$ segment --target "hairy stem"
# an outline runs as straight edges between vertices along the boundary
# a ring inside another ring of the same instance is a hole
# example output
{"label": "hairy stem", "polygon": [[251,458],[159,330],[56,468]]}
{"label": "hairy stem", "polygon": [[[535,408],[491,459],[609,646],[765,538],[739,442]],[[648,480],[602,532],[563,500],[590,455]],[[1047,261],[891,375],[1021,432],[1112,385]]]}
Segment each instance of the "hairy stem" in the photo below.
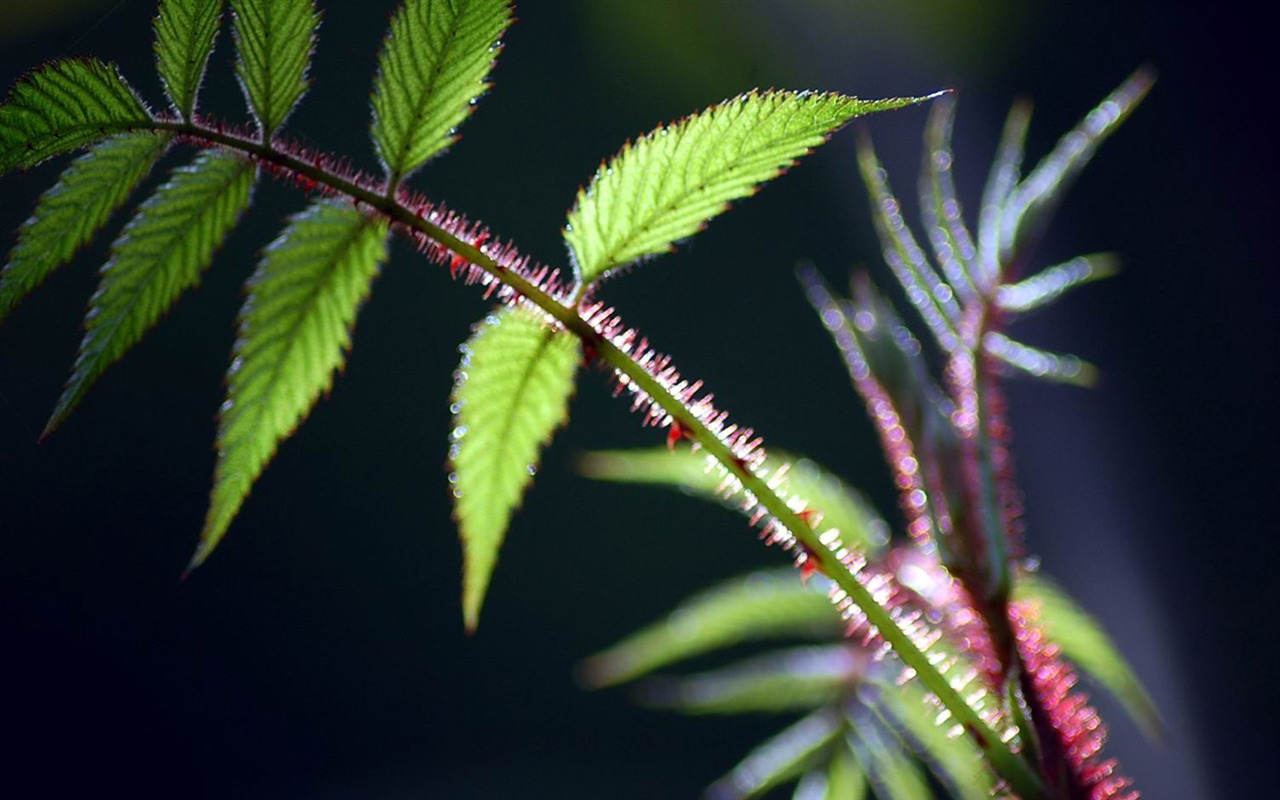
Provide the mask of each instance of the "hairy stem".
{"label": "hairy stem", "polygon": [[1035,771],[973,709],[853,573],[774,489],[737,457],[728,446],[693,413],[685,403],[670,392],[640,364],[583,319],[572,302],[566,304],[455,235],[416,214],[385,188],[371,188],[259,141],[196,122],[161,120],[144,127],[242,152],[376,210],[394,222],[425,235],[519,293],[594,350],[599,360],[624,375],[676,421],[684,432],[735,477],[804,546],[810,559],[848,595],[904,663],[976,741],[992,767],[1023,800],[1034,800],[1045,795]]}

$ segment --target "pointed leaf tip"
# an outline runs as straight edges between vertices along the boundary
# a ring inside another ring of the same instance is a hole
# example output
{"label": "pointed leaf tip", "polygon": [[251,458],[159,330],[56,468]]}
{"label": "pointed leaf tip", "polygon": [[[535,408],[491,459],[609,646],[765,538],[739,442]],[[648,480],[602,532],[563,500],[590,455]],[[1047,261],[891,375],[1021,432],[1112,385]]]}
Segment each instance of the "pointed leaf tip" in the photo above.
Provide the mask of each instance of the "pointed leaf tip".
{"label": "pointed leaf tip", "polygon": [[23,77],[13,88],[0,110],[0,176],[14,169],[28,169],[53,156],[73,151],[117,133],[149,126],[153,121],[151,114],[130,86],[123,80],[115,66],[93,59],[67,59],[48,64]]}
{"label": "pointed leaf tip", "polygon": [[159,75],[174,109],[182,119],[189,121],[195,109],[198,92],[221,20],[222,0],[162,0],[154,20],[155,38],[154,47]]}
{"label": "pointed leaf tip", "polygon": [[394,15],[378,61],[378,74],[373,86],[371,135],[392,187],[457,139],[456,129],[472,111],[476,99],[488,88],[487,76],[494,63],[500,38],[513,19],[508,0],[408,0]]}
{"label": "pointed leaf tip", "polygon": [[464,550],[463,599],[464,622],[469,632],[476,629],[484,598],[508,524],[531,481],[544,446],[567,417],[569,401],[582,355],[577,337],[549,325],[540,312],[522,307],[500,309],[486,318],[464,344],[453,397],[456,424],[451,435],[450,461],[455,513]]}
{"label": "pointed leaf tip", "polygon": [[927,98],[908,98],[866,101],[843,95],[811,92],[771,91],[743,94],[648,134],[627,145],[595,175],[587,188],[579,192],[574,208],[570,211],[565,236],[576,269],[584,281],[591,283],[616,268],[671,250],[676,242],[697,233],[707,222],[727,209],[731,201],[752,195],[760,184],[776,177],[854,117],[922,102]]}
{"label": "pointed leaf tip", "polygon": [[237,52],[235,68],[251,112],[257,121],[264,142],[278,131],[308,89],[307,75],[319,20],[313,0],[231,0],[233,15],[233,31]]}
{"label": "pointed leaf tip", "polygon": [[248,205],[257,169],[243,158],[217,150],[207,150],[189,165],[175,170],[170,180],[147,199],[113,244],[111,259],[101,272],[101,280],[85,319],[85,331],[72,373],[45,430],[46,436],[61,424],[77,406],[103,372],[134,346],[162,317],[185,290],[195,285],[216,251]]}
{"label": "pointed leaf tip", "polygon": [[388,224],[384,217],[367,215],[339,201],[319,201],[293,217],[279,237],[266,250],[260,264],[249,281],[231,368],[227,373],[228,395],[220,413],[217,463],[209,510],[194,564],[200,563],[218,544],[281,441],[294,433],[321,394],[331,387],[334,374],[343,368],[358,310],[370,294],[371,285],[387,255]]}

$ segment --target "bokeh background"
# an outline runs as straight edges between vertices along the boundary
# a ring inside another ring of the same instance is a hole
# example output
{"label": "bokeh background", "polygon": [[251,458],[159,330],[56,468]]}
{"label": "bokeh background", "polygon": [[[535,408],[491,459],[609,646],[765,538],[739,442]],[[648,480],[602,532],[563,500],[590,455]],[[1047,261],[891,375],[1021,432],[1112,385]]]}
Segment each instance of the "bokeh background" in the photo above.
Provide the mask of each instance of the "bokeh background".
{"label": "bokeh background", "polygon": [[[487,305],[399,243],[362,314],[347,373],[271,465],[219,552],[188,581],[178,581],[201,525],[214,461],[211,445],[241,284],[284,216],[305,204],[296,191],[268,182],[199,289],[102,381],[73,420],[42,445],[35,442],[75,354],[80,317],[110,236],[35,294],[0,330],[0,727],[0,792],[13,797],[119,790],[140,798],[690,798],[786,720],[683,718],[636,708],[624,691],[585,693],[572,680],[575,663],[715,580],[782,560],[729,513],[674,494],[589,483],[572,472],[579,451],[658,443],[589,374],[510,534],[477,637],[461,632],[459,558],[444,482],[450,377],[459,343]],[[1020,95],[1037,101],[1029,148],[1036,157],[1140,63],[1159,69],[1156,90],[1085,171],[1040,252],[1042,264],[1101,249],[1121,253],[1125,272],[1018,326],[1024,340],[1091,358],[1106,376],[1098,392],[1019,383],[1010,388],[1032,549],[1117,636],[1168,717],[1170,741],[1152,746],[1102,697],[1114,733],[1110,750],[1152,798],[1262,797],[1274,789],[1276,547],[1276,196],[1270,55],[1264,25],[1230,13],[1152,3],[894,2],[530,0],[521,4],[489,93],[452,152],[414,177],[414,186],[481,219],[545,263],[565,263],[558,230],[577,186],[630,136],[753,86],[834,89],[869,97],[958,89],[957,180],[973,207],[1008,104]],[[865,489],[887,514],[895,507],[871,431],[830,345],[793,282],[793,262],[810,257],[834,280],[863,265],[886,286],[848,131],[681,249],[607,286],[607,297],[772,444],[807,453]],[[150,1],[4,0],[0,5],[0,84],[49,58],[86,53],[114,60],[153,105],[162,97],[150,56]],[[296,138],[371,169],[367,93],[391,1],[327,2],[310,93],[288,126]],[[924,110],[874,117],[868,125],[902,195],[913,195]],[[60,166],[51,164],[0,182],[1,248]],[[244,119],[224,29],[203,94],[204,108]]]}

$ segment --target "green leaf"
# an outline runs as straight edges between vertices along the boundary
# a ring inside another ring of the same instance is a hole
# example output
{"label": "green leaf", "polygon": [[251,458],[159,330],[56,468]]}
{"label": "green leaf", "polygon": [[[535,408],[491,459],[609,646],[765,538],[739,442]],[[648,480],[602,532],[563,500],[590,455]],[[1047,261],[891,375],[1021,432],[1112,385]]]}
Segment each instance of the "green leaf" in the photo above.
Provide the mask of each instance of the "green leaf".
{"label": "green leaf", "polygon": [[1062,137],[1055,147],[1011,192],[1000,214],[999,257],[1001,266],[1016,263],[1041,234],[1067,189],[1096,152],[1098,147],[1110,136],[1137,106],[1155,83],[1155,73],[1146,67],[1135,72],[1095,108],[1072,130]]}
{"label": "green leaf", "polygon": [[379,58],[379,70],[374,84],[372,134],[376,150],[392,186],[458,139],[456,129],[474,109],[475,100],[490,86],[486,79],[495,61],[501,35],[512,21],[508,0],[408,0],[392,18],[390,29]]}
{"label": "green leaf", "polygon": [[986,800],[995,795],[995,781],[984,760],[983,754],[971,737],[952,734],[957,732],[948,729],[952,723],[937,724],[937,708],[929,701],[926,691],[918,681],[909,681],[904,684],[883,686],[875,696],[874,707],[879,714],[893,721],[954,797],[964,800]]}
{"label": "green leaf", "polygon": [[926,779],[892,730],[888,730],[869,707],[856,703],[851,705],[846,739],[874,790],[876,797],[885,800],[926,800],[933,796]]}
{"label": "green leaf", "polygon": [[250,108],[258,123],[263,141],[268,141],[279,129],[307,89],[307,71],[314,44],[318,18],[312,0],[232,0],[234,37],[237,49],[236,73],[239,78]]}
{"label": "green leaf", "polygon": [[663,620],[634,633],[606,650],[587,659],[581,669],[584,682],[596,688],[626,682],[672,663],[744,641],[778,637],[837,636],[842,634],[845,624],[825,593],[814,585],[803,585],[793,568],[783,570],[758,572],[732,579],[686,600]]}
{"label": "green leaf", "polygon": [[1056,354],[1018,342],[998,332],[993,331],[983,335],[983,352],[1016,369],[1035,378],[1085,387],[1093,387],[1098,381],[1098,369],[1089,363],[1071,354]]}
{"label": "green leaf", "polygon": [[998,286],[996,300],[1002,311],[1013,313],[1023,313],[1040,308],[1051,303],[1068,291],[1084,284],[1110,277],[1118,273],[1118,260],[1113,254],[1099,253],[1079,257],[1047,268],[1040,272],[1017,283]]}
{"label": "green leaf", "polygon": [[0,109],[0,176],[16,168],[27,169],[50,157],[86,146],[116,133],[149,126],[153,121],[151,114],[113,66],[93,59],[76,59],[53,62],[27,75],[12,89],[8,99]]}
{"label": "green leaf", "polygon": [[298,427],[322,392],[330,390],[334,372],[343,369],[355,319],[387,254],[388,223],[385,218],[369,216],[339,201],[320,201],[293,217],[278,238],[269,246],[250,281],[228,380],[228,398],[221,410],[218,439],[218,459],[210,506],[193,566],[198,566],[221,540],[255,482],[276,451],[277,445]]}
{"label": "green leaf", "polygon": [[[806,500],[807,508],[821,512],[821,529],[837,528],[845,545],[873,554],[882,550],[888,542],[888,528],[860,494],[837,477],[812,461],[794,457],[777,450],[771,450],[769,461],[763,468],[772,475],[777,464],[791,463],[785,486],[789,493]],[[616,482],[655,484],[681,488],[701,497],[722,500],[720,471],[711,468],[705,455],[684,448],[673,452],[660,448],[623,451],[602,451],[587,453],[579,461],[578,468],[586,477]]]}
{"label": "green leaf", "polygon": [[832,757],[826,773],[826,784],[823,800],[864,800],[868,788],[866,778],[852,751],[847,747],[837,747]]}
{"label": "green leaf", "polygon": [[964,221],[952,174],[953,155],[951,143],[956,104],[952,96],[943,96],[933,103],[926,128],[924,160],[919,182],[919,191],[922,216],[935,259],[942,269],[950,286],[965,304],[976,300],[979,293],[974,281],[978,271],[976,245]]}
{"label": "green leaf", "polygon": [[641,684],[639,697],[648,705],[695,714],[736,714],[750,712],[776,713],[800,710],[807,711],[836,702],[872,662],[868,653],[856,653],[844,644],[827,646],[796,648],[771,652],[718,669],[693,675],[652,678]]}
{"label": "green leaf", "polygon": [[196,284],[202,271],[210,264],[214,252],[248,204],[256,170],[247,160],[214,149],[202,153],[192,165],[176,170],[170,181],[161,187],[144,204],[113,245],[112,257],[103,269],[101,283],[92,298],[85,323],[86,330],[71,377],[45,430],[46,436],[68,416],[101,373],[141,339],[186,289]]}
{"label": "green leaf", "polygon": [[709,800],[741,800],[762,795],[770,789],[798,777],[818,762],[825,749],[838,739],[845,726],[838,713],[825,709],[808,715],[754,749],[729,773],[707,789],[706,796]]}
{"label": "green leaf", "polygon": [[222,0],[162,0],[154,24],[156,37],[154,46],[158,70],[162,83],[175,111],[185,120],[190,120],[196,105],[197,95],[221,20]]}
{"label": "green leaf", "polygon": [[574,208],[569,213],[565,237],[581,280],[590,283],[612,270],[648,256],[670,251],[674,243],[700,231],[708,220],[726,210],[731,201],[754,194],[758,185],[779,175],[851,118],[921,102],[925,97],[868,101],[836,94],[770,91],[744,94],[652,132],[626,147],[606,165],[602,165],[587,188],[579,191]]}
{"label": "green leaf", "polygon": [[1081,670],[1114,695],[1150,738],[1161,741],[1165,735],[1165,726],[1161,714],[1132,668],[1099,623],[1058,586],[1043,575],[1020,571],[1015,577],[1013,595],[1015,601],[1035,603],[1039,606],[1039,620],[1049,641],[1058,646],[1063,654]]}
{"label": "green leaf", "polygon": [[168,136],[143,132],[118,135],[96,145],[67,168],[54,186],[41,197],[33,214],[19,230],[18,241],[0,278],[0,323],[4,320],[16,305],[51,273],[69,261],[126,201],[138,184],[151,170],[169,142]]}
{"label": "green leaf", "polygon": [[450,453],[455,511],[464,548],[463,612],[467,628],[474,631],[500,546],[511,518],[535,472],[542,448],[567,417],[568,403],[582,355],[578,338],[551,326],[539,312],[524,308],[502,308],[486,318],[462,347],[463,356],[456,378],[453,402],[456,423]]}

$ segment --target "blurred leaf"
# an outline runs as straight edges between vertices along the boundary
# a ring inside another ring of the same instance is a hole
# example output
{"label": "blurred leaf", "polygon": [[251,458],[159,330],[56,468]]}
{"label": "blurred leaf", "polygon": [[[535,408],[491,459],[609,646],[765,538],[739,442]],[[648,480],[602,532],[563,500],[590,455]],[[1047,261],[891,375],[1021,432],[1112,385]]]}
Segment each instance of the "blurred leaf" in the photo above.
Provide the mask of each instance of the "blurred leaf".
{"label": "blurred leaf", "polygon": [[851,749],[846,746],[836,746],[827,770],[824,800],[863,800],[866,796],[868,786],[866,777]]}
{"label": "blurred leaf", "polygon": [[175,110],[182,119],[189,121],[195,108],[197,95],[221,20],[222,0],[162,0],[154,24],[156,37],[154,46],[159,76]]}
{"label": "blurred leaf", "polygon": [[237,49],[236,70],[251,111],[258,122],[263,141],[268,141],[278,131],[307,89],[307,73],[319,20],[312,0],[232,0],[234,37]]}
{"label": "blurred leaf", "polygon": [[1118,272],[1118,261],[1113,254],[1100,253],[1078,257],[1046,269],[1017,283],[998,286],[996,302],[1000,309],[1006,312],[1021,313],[1037,309],[1049,304],[1069,290],[1090,282],[1110,277]]}
{"label": "blurred leaf", "polygon": [[877,797],[881,800],[924,800],[933,796],[926,779],[914,761],[891,730],[887,730],[870,708],[855,702],[850,709],[846,739],[858,760]]}
{"label": "blurred leaf", "polygon": [[820,759],[823,750],[836,741],[845,726],[839,714],[828,709],[808,715],[754,749],[729,773],[708,788],[706,794],[707,800],[740,800],[758,796],[772,788],[798,777]]}
{"label": "blurred leaf", "polygon": [[228,392],[220,414],[214,486],[200,543],[191,564],[198,567],[221,540],[254,484],[274,454],[279,443],[300,425],[319,396],[330,389],[335,371],[343,369],[356,315],[387,255],[387,220],[367,215],[340,201],[319,201],[295,216],[268,249],[248,283],[232,364],[227,376]]}
{"label": "blurred leaf", "polygon": [[149,126],[153,121],[150,113],[113,66],[93,59],[67,59],[48,64],[23,77],[11,90],[8,98],[0,110],[0,176],[16,168],[27,169],[53,156],[75,150],[117,133]]}
{"label": "blurred leaf", "polygon": [[0,323],[36,287],[52,272],[68,262],[127,200],[135,188],[151,170],[169,142],[168,136],[142,132],[116,136],[97,144],[67,168],[53,187],[42,195],[33,214],[19,230],[17,243],[0,278]]}
{"label": "blurred leaf", "polygon": [[955,328],[960,318],[960,310],[952,290],[934,269],[903,218],[900,204],[889,186],[886,174],[877,157],[869,135],[859,136],[859,166],[869,194],[875,227],[881,241],[884,259],[903,288],[909,301],[919,314],[939,345],[948,353],[955,352],[961,345]]}
{"label": "blurred leaf", "polygon": [[454,387],[455,426],[450,457],[453,467],[455,510],[464,547],[463,613],[467,628],[474,631],[499,550],[511,518],[531,480],[542,451],[556,429],[567,420],[568,404],[581,358],[579,339],[550,325],[541,313],[523,308],[503,308],[486,317],[462,347],[463,356]]}
{"label": "blurred leaf", "polygon": [[248,160],[215,149],[202,152],[192,164],[181,168],[143,204],[113,245],[111,259],[103,269],[100,285],[92,297],[74,370],[47,426],[46,435],[64,421],[103,371],[133,347],[187,289],[198,283],[202,271],[210,265],[215,252],[248,205],[257,170]]}
{"label": "blurred leaf", "polygon": [[956,105],[952,95],[944,95],[933,102],[926,129],[924,159],[919,182],[919,190],[923,221],[936,260],[942,269],[952,290],[965,302],[975,300],[978,294],[975,284],[977,251],[970,233],[964,222],[952,175],[953,152],[950,145]]}
{"label": "blurred leaf", "polygon": [[926,692],[917,680],[900,685],[882,686],[876,695],[874,708],[899,727],[912,746],[954,796],[963,800],[987,800],[995,794],[995,780],[986,766],[983,754],[972,739],[958,730],[951,730],[953,723],[937,724],[938,708],[929,702]]}
{"label": "blurred leaf", "polygon": [[743,641],[778,637],[839,636],[846,625],[824,592],[811,585],[802,584],[795,570],[788,568],[784,570],[763,571],[732,579],[685,601],[664,620],[640,630],[606,650],[587,659],[582,666],[582,675],[588,686],[599,687],[623,683],[670,664]]}
{"label": "blurred leaf", "polygon": [[648,705],[695,714],[733,714],[749,712],[773,713],[812,709],[837,701],[862,674],[871,663],[870,655],[841,645],[798,648],[776,651],[742,661],[719,669],[690,676],[650,678],[640,685],[640,698]]}
{"label": "blurred leaf", "polygon": [[1019,261],[1043,231],[1066,190],[1093,156],[1100,144],[1114,132],[1146,95],[1155,81],[1154,72],[1146,68],[1140,68],[1093,110],[1071,131],[1064,135],[1055,148],[1013,189],[1000,216],[1000,264],[1006,265]]}
{"label": "blurred leaf", "polygon": [[1013,591],[1015,601],[1036,603],[1039,607],[1039,621],[1049,641],[1058,646],[1064,656],[1115,696],[1150,739],[1161,740],[1165,739],[1165,726],[1162,716],[1136,674],[1100,625],[1059,587],[1043,575],[1023,571],[1016,574]]}
{"label": "blurred leaf", "polygon": [[493,66],[499,39],[511,21],[510,3],[505,0],[408,0],[393,16],[389,31],[380,54],[372,98],[373,121],[371,131],[377,153],[392,186],[458,139],[456,129],[473,110],[475,101],[488,87],[487,76]]}
{"label": "blurred leaf", "polygon": [[758,185],[777,176],[826,139],[828,135],[854,117],[922,102],[922,98],[865,101],[836,94],[773,91],[741,95],[650,133],[625,146],[618,155],[597,171],[588,187],[579,191],[564,233],[580,278],[589,284],[618,267],[673,249],[674,243],[700,231],[708,220],[727,210],[730,202],[753,194]]}
{"label": "blurred leaf", "polygon": [[1016,369],[1035,378],[1085,387],[1091,387],[1097,384],[1098,371],[1093,365],[1071,354],[1056,354],[1026,345],[997,332],[988,332],[983,338],[983,352]]}
{"label": "blurred leaf", "polygon": [[[814,524],[822,530],[837,528],[845,545],[873,555],[883,550],[888,540],[888,527],[858,492],[814,462],[771,449],[771,454],[763,469],[773,475],[777,465],[792,464],[784,484],[788,492],[806,501],[806,508],[821,512],[821,521]],[[654,484],[681,488],[706,499],[724,499],[720,490],[724,473],[703,454],[686,449],[671,451],[661,448],[618,451],[601,451],[586,453],[578,462],[579,471],[588,477],[615,482]]]}

